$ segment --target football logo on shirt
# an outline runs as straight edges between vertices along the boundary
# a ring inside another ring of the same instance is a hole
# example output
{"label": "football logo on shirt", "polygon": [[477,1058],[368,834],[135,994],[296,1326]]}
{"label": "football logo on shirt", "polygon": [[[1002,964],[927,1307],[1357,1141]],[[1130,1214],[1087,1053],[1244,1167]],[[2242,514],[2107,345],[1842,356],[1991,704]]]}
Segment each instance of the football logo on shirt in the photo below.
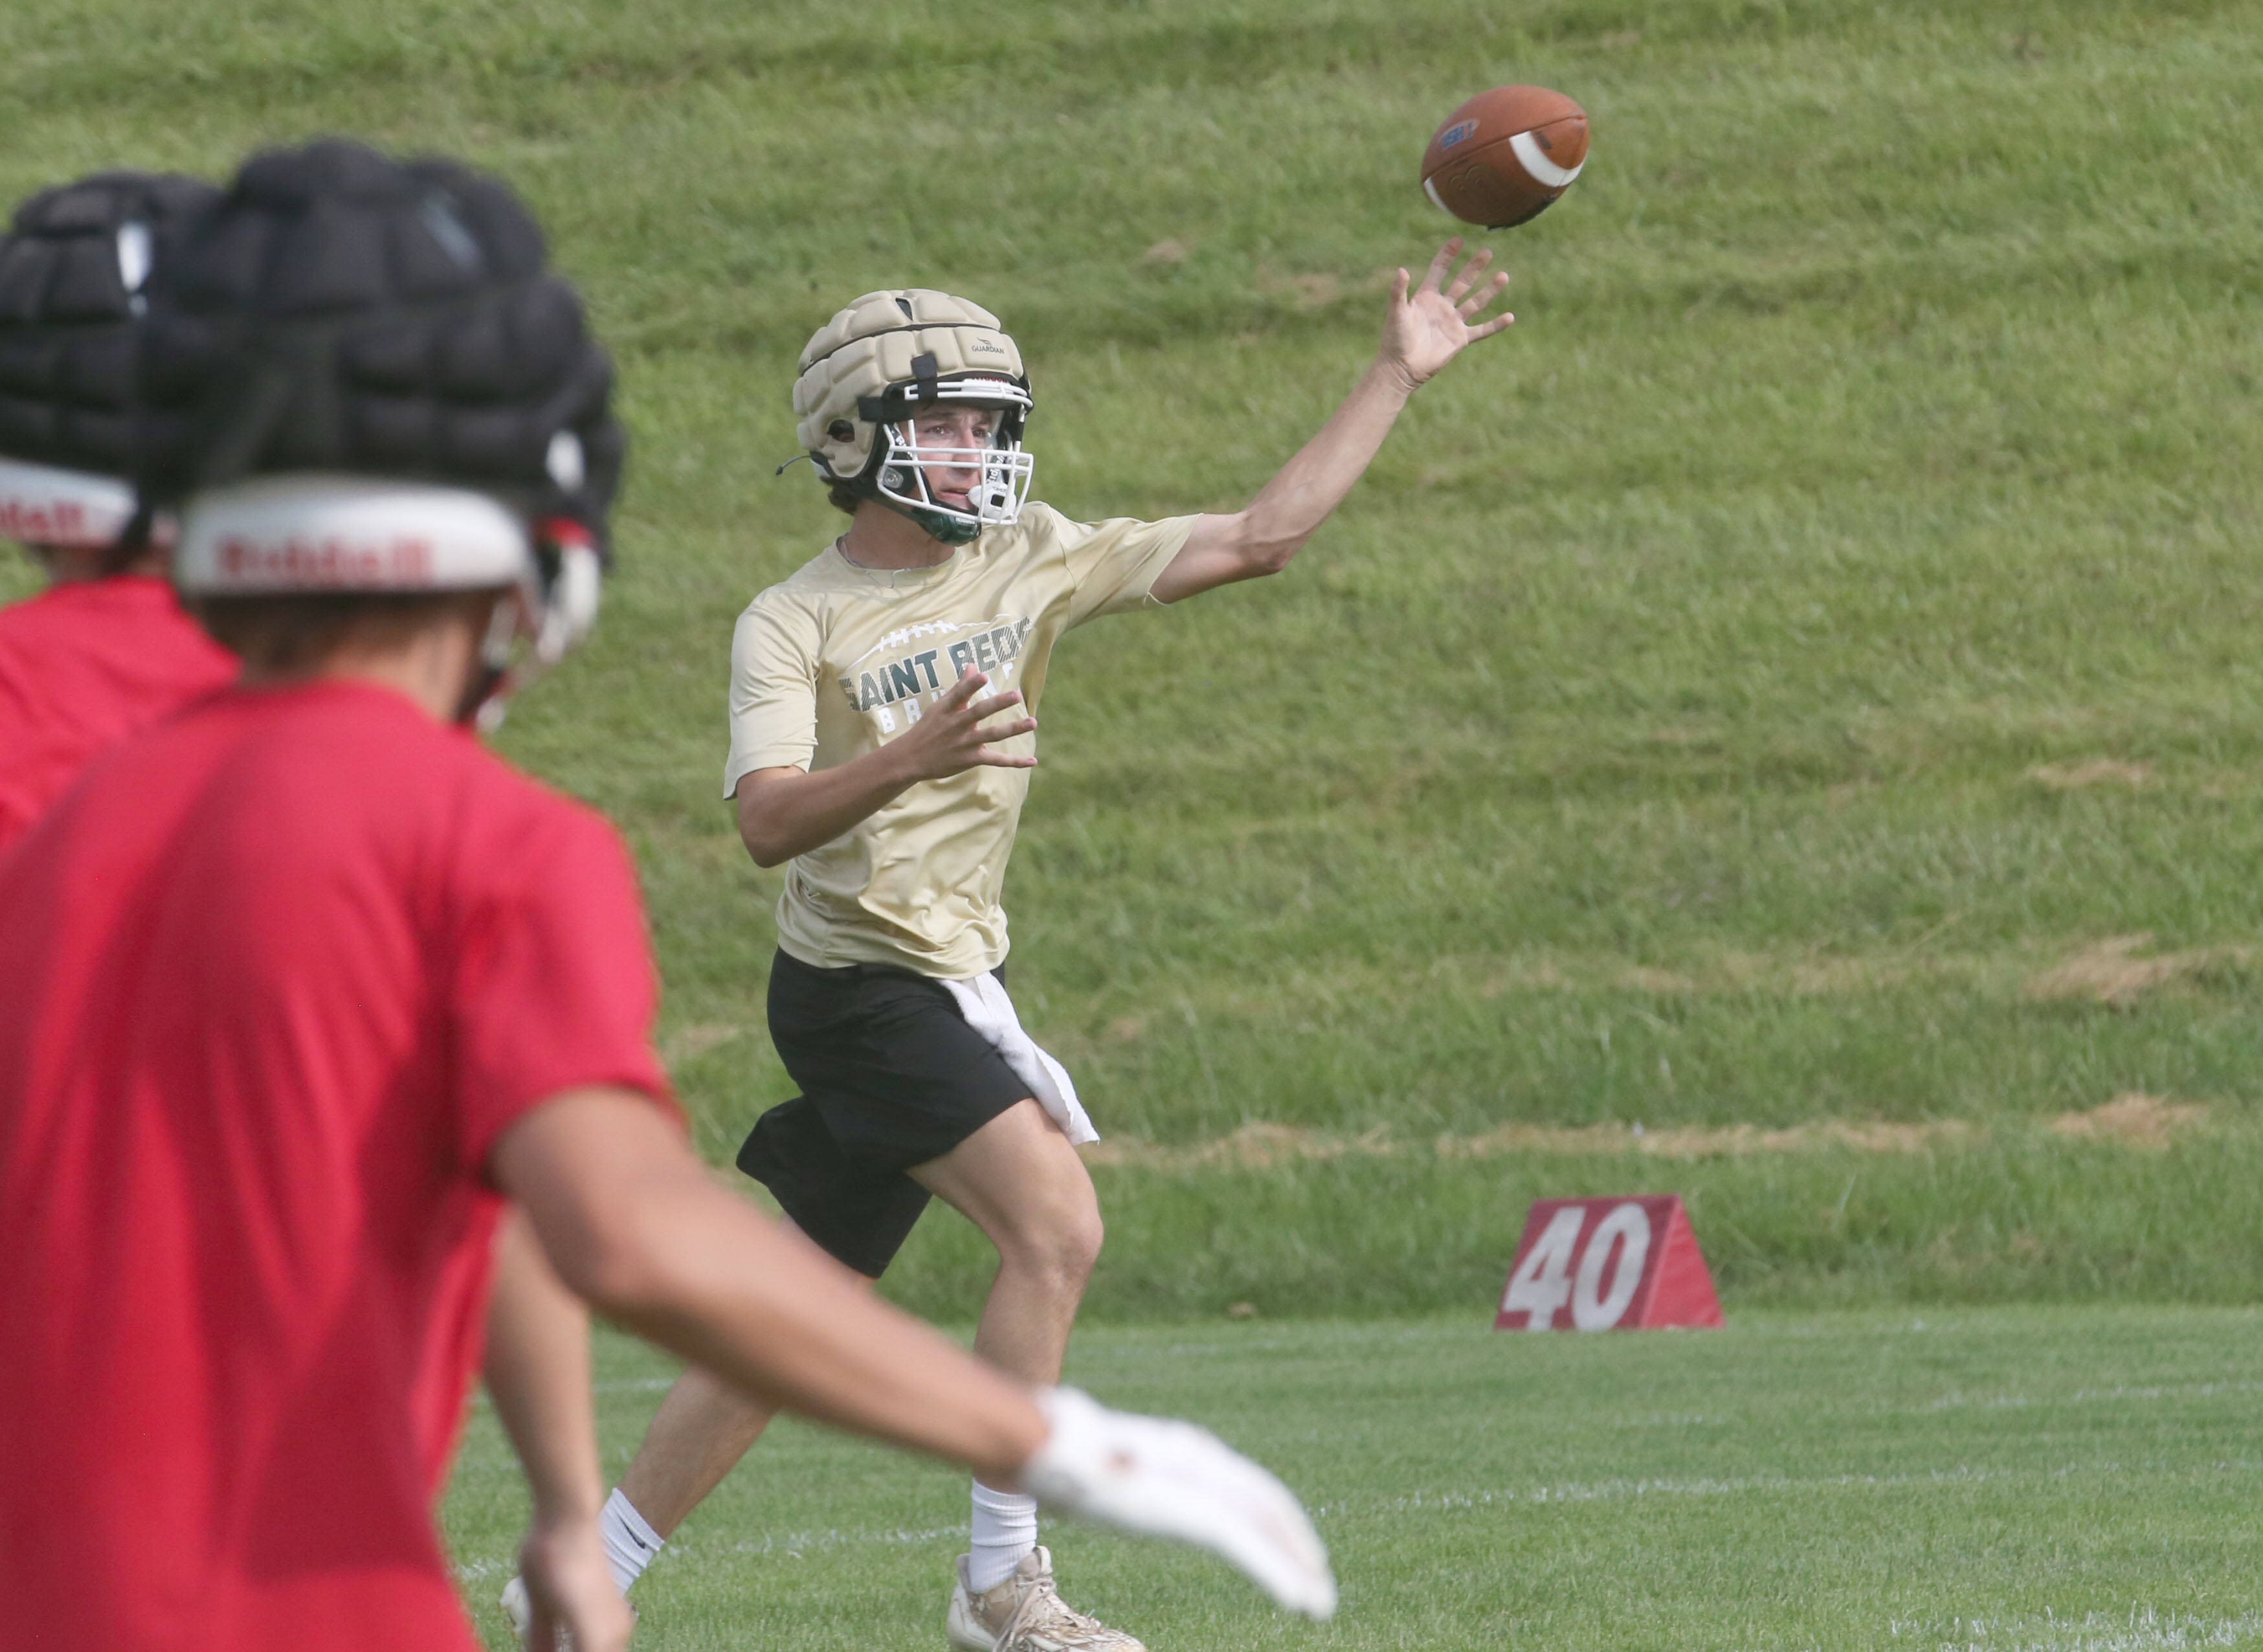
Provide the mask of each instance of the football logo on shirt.
{"label": "football logo on shirt", "polygon": [[872,720],[882,735],[892,735],[919,721],[926,702],[942,694],[968,670],[982,671],[994,691],[1009,686],[1033,622],[1027,617],[1002,614],[972,622],[936,622],[906,627],[884,637],[837,679],[850,705]]}

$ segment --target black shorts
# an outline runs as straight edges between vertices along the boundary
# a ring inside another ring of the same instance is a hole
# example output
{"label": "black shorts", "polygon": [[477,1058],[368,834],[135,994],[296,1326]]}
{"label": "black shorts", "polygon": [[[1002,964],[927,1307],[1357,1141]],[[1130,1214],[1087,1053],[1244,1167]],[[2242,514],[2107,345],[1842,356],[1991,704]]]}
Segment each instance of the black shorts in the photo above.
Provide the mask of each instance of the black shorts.
{"label": "black shorts", "polygon": [[798,1227],[830,1255],[861,1274],[879,1277],[907,1239],[931,1195],[904,1171],[945,1155],[1030,1092],[997,1049],[965,1022],[951,992],[938,982],[901,968],[871,963],[819,969],[780,952],[774,960],[768,996],[769,1026],[779,1058],[803,1094],[763,1113],[737,1156],[738,1168],[766,1186]]}

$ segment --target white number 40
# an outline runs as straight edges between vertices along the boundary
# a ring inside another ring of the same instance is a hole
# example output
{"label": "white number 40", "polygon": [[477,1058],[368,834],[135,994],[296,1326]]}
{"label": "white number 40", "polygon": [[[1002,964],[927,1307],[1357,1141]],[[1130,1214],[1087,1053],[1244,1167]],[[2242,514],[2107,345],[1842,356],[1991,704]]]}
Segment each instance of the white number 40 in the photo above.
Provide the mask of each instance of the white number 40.
{"label": "white number 40", "polygon": [[1528,1330],[1553,1330],[1557,1312],[1570,1302],[1573,1326],[1581,1330],[1602,1330],[1616,1326],[1638,1288],[1652,1236],[1649,1217],[1638,1202],[1617,1204],[1601,1218],[1582,1248],[1579,1237],[1587,1210],[1577,1204],[1558,1209],[1509,1281],[1501,1304],[1504,1314],[1526,1314]]}

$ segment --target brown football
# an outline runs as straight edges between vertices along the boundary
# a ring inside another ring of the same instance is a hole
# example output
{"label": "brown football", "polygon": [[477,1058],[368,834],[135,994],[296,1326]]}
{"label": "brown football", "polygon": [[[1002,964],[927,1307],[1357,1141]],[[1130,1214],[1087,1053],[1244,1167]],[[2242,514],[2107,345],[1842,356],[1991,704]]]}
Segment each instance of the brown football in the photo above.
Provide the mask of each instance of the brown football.
{"label": "brown football", "polygon": [[1563,93],[1535,85],[1509,85],[1483,92],[1456,109],[1431,139],[1421,164],[1422,186],[1433,203],[1466,222],[1496,229],[1524,223],[1554,202],[1578,177],[1589,150],[1588,120],[1581,106]]}

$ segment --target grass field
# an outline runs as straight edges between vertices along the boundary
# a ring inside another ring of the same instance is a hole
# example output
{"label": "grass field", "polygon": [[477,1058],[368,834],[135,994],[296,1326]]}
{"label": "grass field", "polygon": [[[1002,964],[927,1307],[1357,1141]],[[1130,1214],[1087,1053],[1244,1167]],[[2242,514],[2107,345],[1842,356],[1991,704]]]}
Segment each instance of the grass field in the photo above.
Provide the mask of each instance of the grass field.
{"label": "grass field", "polygon": [[[1111,1228],[1074,1373],[1112,1401],[1195,1414],[1269,1459],[1319,1504],[1347,1587],[1338,1627],[1291,1627],[1208,1562],[1081,1532],[1063,1554],[1074,1594],[1171,1646],[2158,1648],[2263,1641],[2252,1436],[2258,1340],[2252,1303],[2263,1246],[2263,0],[1126,0],[932,3],[49,0],[0,9],[1,192],[116,161],[224,171],[249,144],[341,128],[500,168],[535,201],[618,354],[637,450],[601,636],[515,711],[504,749],[620,821],[640,854],[667,982],[663,1044],[711,1158],[788,1088],[760,1028],[777,878],[748,864],[716,794],[731,619],[836,530],[792,453],[785,394],[797,347],[843,300],[880,284],[946,285],[1001,311],[1034,364],[1038,495],[1080,516],[1235,507],[1325,416],[1370,351],[1382,279],[1442,233],[1412,174],[1432,126],[1471,91],[1510,79],[1563,86],[1594,115],[1594,159],[1565,203],[1500,242],[1519,325],[1422,395],[1366,483],[1287,577],[1078,634],[1052,676],[1044,757],[1009,888],[1024,1018],[1072,1067],[1110,1141],[1098,1170]],[[964,1492],[954,1476],[791,1429],[729,1484],[652,1579],[642,1646],[928,1647]],[[1687,1194],[1732,1316],[1719,1337],[1521,1340],[1481,1330],[1531,1196],[1637,1189]],[[474,1600],[491,1602],[517,1518],[518,1486],[483,1413],[447,1511]],[[887,1288],[922,1312],[963,1321],[984,1277],[980,1247],[946,1218],[927,1222]],[[603,1423],[618,1466],[656,1399],[661,1366],[608,1341]]]}
{"label": "grass field", "polygon": [[[1045,702],[1046,751],[1010,882],[1018,996],[1117,1138],[1225,1156],[1198,1175],[1134,1156],[1108,1171],[1117,1223],[1095,1310],[1171,1313],[1218,1208],[1298,1197],[1233,1148],[1247,1125],[1284,1126],[1397,1194],[1336,1212],[1328,1237],[1363,1283],[1318,1292],[1314,1310],[1433,1299],[1435,1209],[1481,1214],[1489,1268],[1515,1200],[1544,1180],[1685,1185],[1731,1276],[1775,1298],[2153,1291],[2244,1300],[2252,1234],[2175,1190],[2180,1170],[2254,1160],[2263,775],[2255,634],[2263,255],[2263,5],[2069,0],[1877,6],[1805,0],[1470,5],[1442,0],[938,5],[423,4],[355,10],[294,0],[71,0],[0,16],[0,89],[20,112],[0,187],[120,159],[221,170],[248,144],[332,127],[474,155],[532,196],[618,351],[638,453],[601,641],[518,709],[505,747],[619,819],[641,856],[668,982],[667,1048],[712,1155],[787,1089],[759,1026],[776,879],[746,862],[715,795],[730,618],[834,531],[791,453],[784,390],[797,345],[846,295],[882,282],[945,283],[1002,311],[1036,364],[1039,493],[1074,512],[1161,512],[1237,504],[1324,415],[1369,351],[1382,272],[1422,257],[1441,227],[1408,175],[1430,125],[1471,89],[1515,77],[1571,88],[1594,113],[1595,161],[1565,204],[1502,242],[1520,325],[1424,394],[1363,488],[1286,578],[1078,635]],[[1507,1126],[1796,1131],[1789,1148],[1640,1162],[1437,1152]],[[2048,1125],[2138,1094],[2213,1145],[2128,1164]],[[970,1252],[942,1231],[923,1235],[902,1286],[922,1308],[965,1312]],[[1900,1156],[1801,1147],[1817,1129],[1914,1126]]]}
{"label": "grass field", "polygon": [[[1054,1531],[1065,1589],[1167,1648],[1687,1649],[1910,1648],[1927,1652],[2114,1652],[2263,1644],[2263,1526],[2254,1519],[2259,1321],[2252,1311],[2092,1308],[1740,1316],[1726,1332],[1583,1337],[1495,1336],[1481,1318],[1108,1329],[1083,1338],[1072,1375],[1117,1402],[1193,1414],[1275,1464],[1314,1504],[1344,1588],[1338,1622],[1316,1628],[1280,1618],[1216,1562],[1081,1528]],[[944,1471],[799,1426],[770,1439],[694,1519],[639,1590],[640,1649],[936,1647],[950,1559],[963,1545],[964,1482]],[[474,1425],[447,1520],[491,1647],[507,1646],[492,1599],[505,1576],[524,1495],[491,1415]],[[610,1340],[601,1351],[610,1460],[623,1462],[666,1374],[640,1347]]]}

